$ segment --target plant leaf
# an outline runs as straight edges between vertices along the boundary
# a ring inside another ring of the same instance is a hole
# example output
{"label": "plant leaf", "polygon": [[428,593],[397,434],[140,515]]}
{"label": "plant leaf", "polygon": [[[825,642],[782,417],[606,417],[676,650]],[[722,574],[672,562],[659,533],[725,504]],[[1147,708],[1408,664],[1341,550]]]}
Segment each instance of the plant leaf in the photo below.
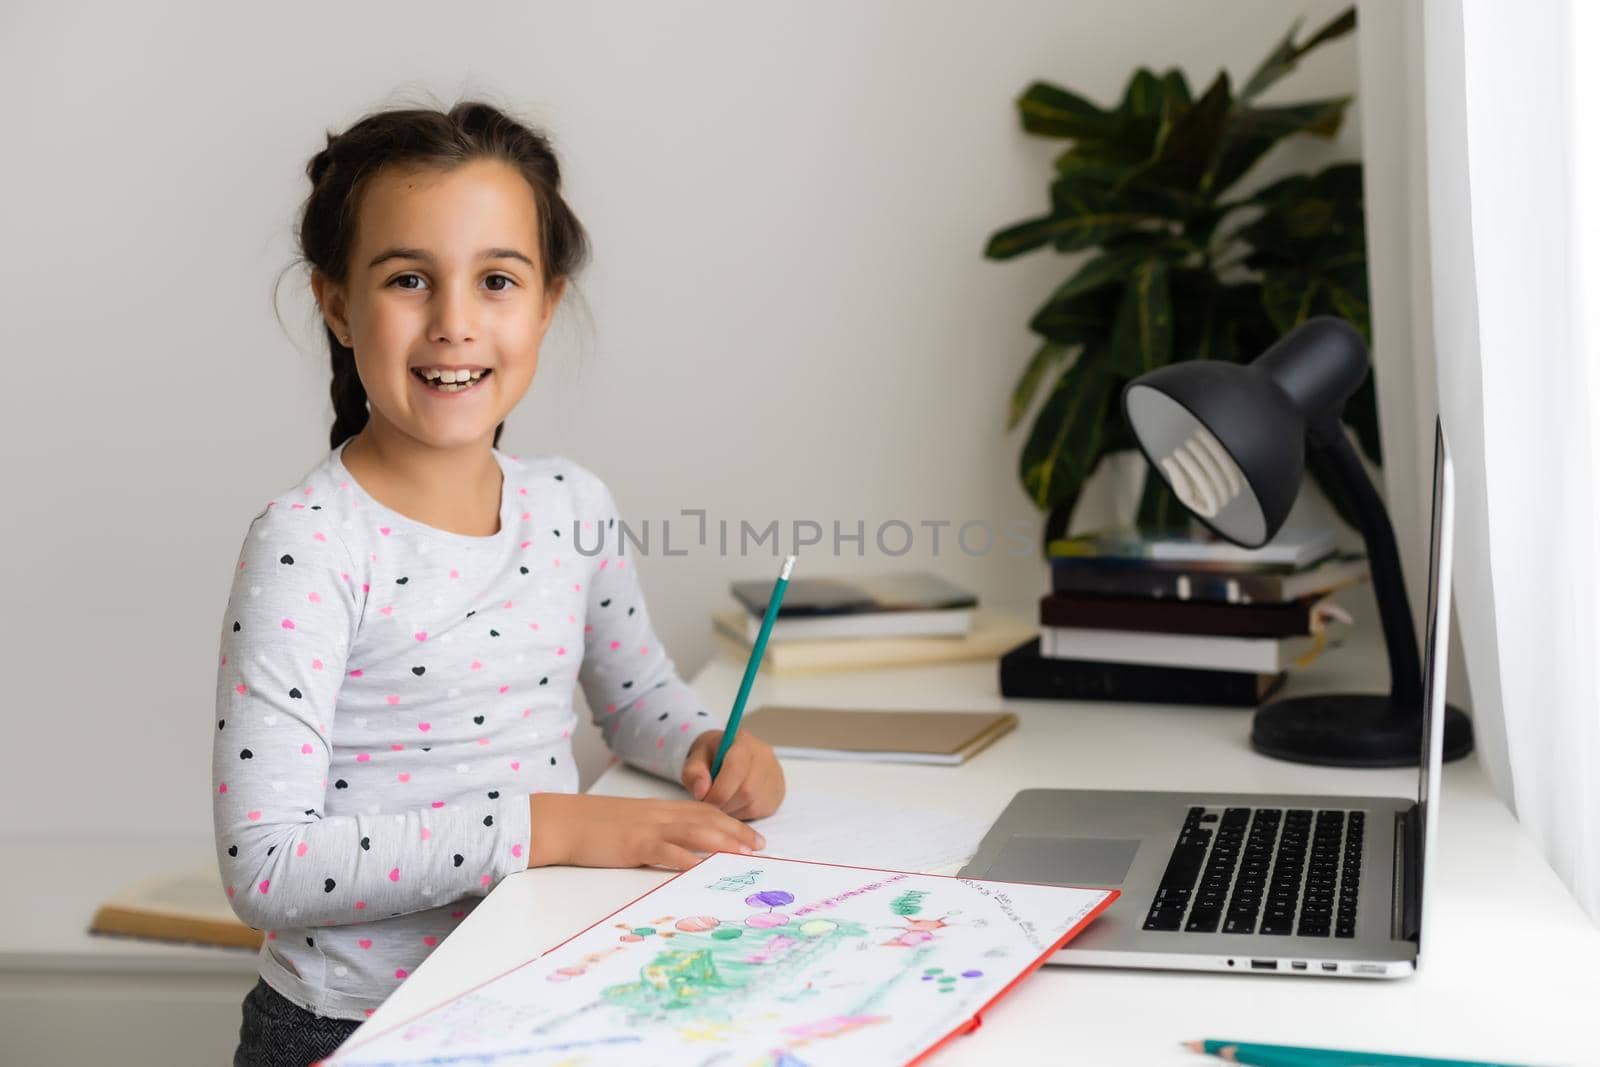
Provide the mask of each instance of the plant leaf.
{"label": "plant leaf", "polygon": [[1141,68],[1130,78],[1117,112],[1125,116],[1150,117],[1159,115],[1163,107],[1164,94],[1162,81],[1148,68]]}
{"label": "plant leaf", "polygon": [[1060,299],[1053,298],[1045,303],[1029,322],[1029,328],[1049,341],[1068,346],[1102,342],[1111,332],[1115,319],[1117,293],[1097,288],[1084,293]]}
{"label": "plant leaf", "polygon": [[1142,244],[1113,248],[1085,262],[1082,267],[1050,294],[1045,306],[1060,302],[1071,301],[1083,294],[1124,280],[1135,265],[1156,254],[1159,246]]}
{"label": "plant leaf", "polygon": [[1184,75],[1180,70],[1175,68],[1168,71],[1162,78],[1162,89],[1167,101],[1173,102],[1186,108],[1193,102],[1192,94]]}
{"label": "plant leaf", "polygon": [[1042,136],[1064,138],[1113,139],[1118,131],[1117,118],[1081,96],[1043,81],[1038,81],[1031,84],[1016,100],[1024,130]]}
{"label": "plant leaf", "polygon": [[1149,258],[1137,265],[1130,273],[1119,304],[1113,329],[1109,354],[1112,367],[1119,375],[1132,378],[1170,362],[1172,351],[1172,309],[1168,280],[1169,267],[1161,258]]}
{"label": "plant leaf", "polygon": [[1247,81],[1240,94],[1241,99],[1247,100],[1256,96],[1294,69],[1299,59],[1320,45],[1345,35],[1355,28],[1357,19],[1356,9],[1352,6],[1331,20],[1303,44],[1297,45],[1294,40],[1302,20],[1296,20],[1285,37],[1266,58]]}
{"label": "plant leaf", "polygon": [[1127,181],[1175,189],[1190,195],[1209,196],[1203,180],[1212,164],[1220,136],[1232,106],[1232,95],[1227,72],[1219,73],[1202,96],[1190,106],[1175,115],[1154,156],[1130,175]]}
{"label": "plant leaf", "polygon": [[1031,358],[1021,378],[1015,386],[1012,394],[1006,428],[1008,432],[1013,431],[1031,404],[1040,383],[1049,372],[1064,361],[1073,350],[1072,346],[1046,341]]}
{"label": "plant leaf", "polygon": [[1053,216],[1041,216],[1002,230],[991,236],[984,253],[987,258],[1002,260],[1010,258],[1049,243],[1062,235],[1068,235],[1094,224],[1074,217],[1060,218]]}
{"label": "plant leaf", "polygon": [[1227,126],[1222,147],[1214,172],[1211,188],[1219,194],[1240,179],[1263,155],[1284,138],[1301,133],[1330,137],[1337,133],[1352,97],[1347,96],[1285,107],[1236,109]]}
{"label": "plant leaf", "polygon": [[1073,225],[1059,229],[1053,240],[1057,251],[1071,251],[1102,243],[1132,231],[1144,224],[1160,221],[1160,213],[1166,206],[1163,202],[1131,194],[1118,195],[1093,175],[1081,172],[1059,178],[1050,185],[1053,216],[1059,220],[1070,220]]}
{"label": "plant leaf", "polygon": [[1019,470],[1023,483],[1037,507],[1048,511],[1065,501],[1075,501],[1087,476],[1099,461],[1101,436],[1112,381],[1103,352],[1088,347],[1066,373],[1062,374],[1034,423],[1020,459]]}

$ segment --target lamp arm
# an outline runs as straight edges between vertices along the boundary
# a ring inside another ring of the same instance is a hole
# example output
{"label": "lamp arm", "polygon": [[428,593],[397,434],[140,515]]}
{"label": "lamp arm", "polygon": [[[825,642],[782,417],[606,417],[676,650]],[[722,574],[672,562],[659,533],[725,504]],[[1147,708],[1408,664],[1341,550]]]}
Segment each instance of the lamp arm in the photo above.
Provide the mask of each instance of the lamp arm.
{"label": "lamp arm", "polygon": [[1379,495],[1337,418],[1330,418],[1327,423],[1312,428],[1307,441],[1328,459],[1334,476],[1352,501],[1366,548],[1380,614],[1391,675],[1390,707],[1392,715],[1413,715],[1422,707],[1421,660],[1392,524]]}

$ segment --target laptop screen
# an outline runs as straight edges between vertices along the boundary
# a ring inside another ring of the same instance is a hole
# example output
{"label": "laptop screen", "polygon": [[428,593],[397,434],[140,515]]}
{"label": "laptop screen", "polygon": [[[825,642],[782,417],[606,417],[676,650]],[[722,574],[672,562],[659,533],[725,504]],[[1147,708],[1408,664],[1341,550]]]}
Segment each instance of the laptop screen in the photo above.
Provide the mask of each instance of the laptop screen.
{"label": "laptop screen", "polygon": [[[1423,887],[1425,891],[1436,835],[1439,783],[1442,759],[1446,676],[1450,619],[1454,502],[1453,468],[1440,418],[1436,417],[1426,643],[1423,668],[1422,751],[1419,780],[1418,813],[1422,820],[1420,868]],[[1426,926],[1428,911],[1426,892],[1422,892],[1422,926]]]}

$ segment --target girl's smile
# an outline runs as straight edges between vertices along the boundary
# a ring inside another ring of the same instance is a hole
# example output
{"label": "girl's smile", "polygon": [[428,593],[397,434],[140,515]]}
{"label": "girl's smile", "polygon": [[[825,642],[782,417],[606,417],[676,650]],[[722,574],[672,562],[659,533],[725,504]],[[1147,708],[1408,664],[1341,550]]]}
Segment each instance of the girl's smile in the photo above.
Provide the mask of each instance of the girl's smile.
{"label": "girl's smile", "polygon": [[481,392],[479,385],[493,373],[491,369],[473,370],[442,371],[437,368],[411,368],[411,375],[423,391],[432,397],[440,399],[449,399],[468,393]]}

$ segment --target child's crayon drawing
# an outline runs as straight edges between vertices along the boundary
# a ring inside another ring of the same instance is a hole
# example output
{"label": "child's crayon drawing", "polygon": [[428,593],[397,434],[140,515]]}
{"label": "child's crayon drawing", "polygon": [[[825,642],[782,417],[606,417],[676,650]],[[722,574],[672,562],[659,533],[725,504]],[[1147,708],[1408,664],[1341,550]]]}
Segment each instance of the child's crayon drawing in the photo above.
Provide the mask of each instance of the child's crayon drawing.
{"label": "child's crayon drawing", "polygon": [[959,1027],[1110,895],[1104,890],[997,884],[779,860],[749,870],[733,855],[718,854],[542,957],[326,1061],[337,1064],[560,1064],[583,1067],[605,1064],[725,1064],[729,1067],[819,1067],[831,1063],[904,1063]]}
{"label": "child's crayon drawing", "polygon": [[758,868],[745,871],[738,874],[721,877],[715,882],[707,887],[708,889],[735,892],[748,888],[756,883],[764,872]]}

